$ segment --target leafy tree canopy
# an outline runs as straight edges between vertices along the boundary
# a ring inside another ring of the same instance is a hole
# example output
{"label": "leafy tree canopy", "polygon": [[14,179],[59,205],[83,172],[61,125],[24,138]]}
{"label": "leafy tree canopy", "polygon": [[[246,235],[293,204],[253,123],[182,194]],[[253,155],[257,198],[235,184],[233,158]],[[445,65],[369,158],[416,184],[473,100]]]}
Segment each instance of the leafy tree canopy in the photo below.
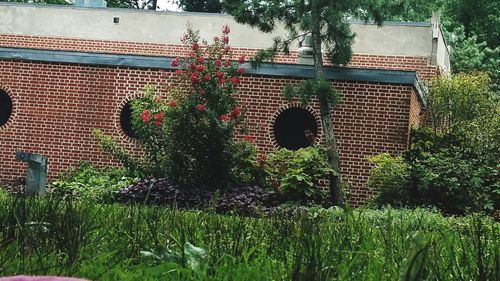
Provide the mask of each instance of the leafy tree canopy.
{"label": "leafy tree canopy", "polygon": [[174,1],[177,3],[178,7],[187,12],[199,12],[216,13],[220,13],[222,10],[222,5],[220,0],[177,0],[179,1]]}
{"label": "leafy tree canopy", "polygon": [[400,0],[401,12],[390,19],[404,21],[426,21],[435,13],[441,13],[441,21],[447,44],[450,46],[450,53],[453,73],[464,72],[483,71],[489,73],[492,80],[492,87],[494,91],[499,91],[500,85],[500,1],[478,0]]}
{"label": "leafy tree canopy", "polygon": [[107,2],[107,7],[116,8],[140,9],[152,9],[153,5],[154,5],[153,0],[142,1],[140,0],[106,0]]}

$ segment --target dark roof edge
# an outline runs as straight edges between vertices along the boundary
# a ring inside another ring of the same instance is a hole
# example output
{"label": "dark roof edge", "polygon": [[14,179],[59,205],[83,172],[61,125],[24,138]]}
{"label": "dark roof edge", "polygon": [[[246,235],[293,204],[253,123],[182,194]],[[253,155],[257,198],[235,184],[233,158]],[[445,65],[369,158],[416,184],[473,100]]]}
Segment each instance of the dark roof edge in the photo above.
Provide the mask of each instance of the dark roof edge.
{"label": "dark roof edge", "polygon": [[[93,53],[69,51],[45,50],[22,48],[0,47],[0,59],[66,63],[120,67],[172,69],[171,63],[174,57],[167,57],[138,55],[116,54]],[[421,104],[425,109],[425,90],[421,85],[416,72],[412,71],[385,70],[373,69],[347,68],[333,67],[325,67],[325,76],[327,79],[343,81],[356,81],[382,83],[411,85],[417,90]],[[244,64],[248,74],[255,75],[303,78],[315,78],[315,72],[314,67],[310,65],[287,64],[275,63],[265,63],[256,69],[252,69],[249,64]]]}
{"label": "dark roof edge", "polygon": [[418,75],[417,78],[415,81],[414,87],[416,90],[417,96],[419,100],[421,107],[422,110],[426,110],[427,108],[428,87],[418,78]]}

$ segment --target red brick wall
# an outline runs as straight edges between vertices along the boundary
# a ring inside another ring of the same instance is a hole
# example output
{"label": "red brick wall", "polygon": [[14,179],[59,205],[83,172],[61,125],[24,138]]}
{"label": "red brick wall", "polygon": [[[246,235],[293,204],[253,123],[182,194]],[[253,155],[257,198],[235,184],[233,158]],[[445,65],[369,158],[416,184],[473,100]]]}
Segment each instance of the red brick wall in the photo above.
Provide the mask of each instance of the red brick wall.
{"label": "red brick wall", "polygon": [[[42,49],[90,52],[124,54],[134,54],[160,56],[173,56],[186,55],[187,52],[182,45],[126,42],[98,40],[92,40],[72,38],[48,37],[0,34],[0,46]],[[420,77],[425,80],[431,79],[437,75],[437,67],[429,64],[428,58],[419,56],[395,56],[354,54],[354,55],[348,67],[361,68],[399,70],[408,70],[417,71]],[[275,61],[281,63],[297,63],[297,53],[293,52],[288,56],[281,55],[277,57]],[[246,48],[235,48],[234,52],[236,56],[243,54],[249,56],[253,56],[257,50]],[[326,58],[324,62],[328,65]]]}
{"label": "red brick wall", "polygon": [[[117,137],[124,146],[138,153],[136,144],[121,132],[119,119],[120,109],[128,100],[139,95],[142,88],[148,84],[158,85],[160,91],[165,92],[169,87],[159,70],[104,67],[49,63],[23,62],[0,60],[0,89],[8,92],[14,103],[13,113],[8,123],[0,128],[0,179],[11,179],[24,175],[26,169],[22,163],[14,160],[14,150],[18,148],[49,156],[51,178],[81,160],[88,160],[101,165],[116,165],[110,156],[102,154],[99,145],[90,132],[94,128],[100,128],[106,133]],[[420,104],[412,86],[338,81],[333,83],[343,94],[342,102],[333,111],[336,136],[339,142],[343,176],[351,185],[351,205],[361,205],[370,194],[365,186],[371,167],[366,158],[382,152],[399,153],[408,146],[410,126],[420,122]],[[291,105],[282,98],[282,86],[299,82],[297,79],[253,76],[244,78],[240,90],[240,101],[245,110],[249,133],[253,135],[261,153],[266,153],[275,148],[272,130],[273,121],[279,111]],[[174,45],[30,36],[0,35],[0,47],[16,47],[42,49],[124,54],[136,54],[160,56],[176,56],[185,54],[186,50],[180,45]],[[436,68],[429,65],[426,57],[361,55],[355,54],[350,67],[417,71],[422,78],[429,79],[436,75]],[[275,62],[295,63],[297,59],[295,52],[288,56],[279,56]],[[238,48],[233,50],[236,56],[243,54],[250,56],[256,53],[255,49]],[[318,117],[318,106],[316,101],[307,109]],[[242,138],[242,134],[236,134],[235,139]]]}
{"label": "red brick wall", "polygon": [[409,129],[410,131],[411,127],[417,125],[425,123],[425,111],[422,110],[422,106],[420,102],[416,92],[414,90],[411,97],[410,108],[409,125]]}
{"label": "red brick wall", "polygon": [[[13,114],[7,125],[0,127],[0,179],[12,179],[25,174],[24,164],[14,160],[14,152],[16,148],[41,154],[49,157],[51,178],[81,160],[88,160],[101,165],[115,165],[110,157],[101,153],[99,145],[90,132],[94,128],[101,128],[106,133],[115,136],[128,148],[135,149],[136,145],[121,132],[119,121],[120,107],[129,99],[138,95],[140,90],[148,83],[159,86],[164,93],[169,86],[163,82],[160,70],[110,67],[99,67],[63,64],[10,61],[0,61],[0,88],[8,92],[14,103]],[[339,82],[332,83],[342,92],[342,103],[333,112],[336,135],[339,143],[343,175],[352,185],[350,204],[360,205],[371,193],[364,187],[371,167],[366,158],[381,152],[399,153],[407,147],[409,123],[414,122],[413,116],[417,111],[413,86],[357,82]],[[244,78],[241,86],[240,102],[247,111],[246,115],[249,125],[249,133],[255,136],[261,152],[267,152],[273,149],[272,138],[272,127],[273,115],[288,103],[281,96],[283,85],[299,82],[295,79],[253,76]],[[310,111],[318,110],[317,102],[313,102]]]}

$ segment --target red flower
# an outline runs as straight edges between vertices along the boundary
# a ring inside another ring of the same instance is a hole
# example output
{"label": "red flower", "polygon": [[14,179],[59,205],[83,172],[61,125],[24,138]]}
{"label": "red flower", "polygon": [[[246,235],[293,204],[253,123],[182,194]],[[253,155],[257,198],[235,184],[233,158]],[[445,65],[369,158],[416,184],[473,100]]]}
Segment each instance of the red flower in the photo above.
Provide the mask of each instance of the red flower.
{"label": "red flower", "polygon": [[206,106],[202,104],[198,104],[196,107],[196,109],[200,112],[205,112],[206,110]]}
{"label": "red flower", "polygon": [[177,101],[176,100],[173,100],[169,101],[168,105],[172,107],[178,106],[177,105]]}
{"label": "red flower", "polygon": [[155,118],[156,121],[162,121],[164,116],[165,116],[165,112],[159,112],[157,113],[156,113],[154,118]]}
{"label": "red flower", "polygon": [[216,75],[218,78],[223,78],[224,76],[224,72],[220,71],[218,71],[217,70]]}
{"label": "red flower", "polygon": [[237,77],[231,77],[230,80],[233,84],[237,84],[236,85],[240,83],[240,79]]}
{"label": "red flower", "polygon": [[199,48],[199,47],[198,43],[193,43],[191,47],[193,51],[194,50],[198,50]]}
{"label": "red flower", "polygon": [[176,58],[172,61],[171,66],[174,67],[178,67],[179,65],[179,58]]}
{"label": "red flower", "polygon": [[224,64],[225,67],[229,67],[231,65],[231,61],[230,60],[226,60]]}
{"label": "red flower", "polygon": [[190,53],[189,51],[189,57],[191,58],[195,58],[196,56],[195,52],[191,51]]}
{"label": "red flower", "polygon": [[228,44],[229,42],[229,37],[225,36],[224,35],[223,40],[224,44]]}
{"label": "red flower", "polygon": [[142,112],[140,116],[143,122],[145,122],[145,123],[149,121],[151,117],[151,110],[147,109]]}
{"label": "red flower", "polygon": [[161,126],[161,124],[163,120],[164,116],[164,112],[160,112],[154,115],[155,123],[156,126]]}
{"label": "red flower", "polygon": [[200,72],[204,71],[205,70],[205,66],[203,65],[198,65],[197,67],[196,65],[196,70]]}
{"label": "red flower", "polygon": [[230,114],[233,119],[236,119],[241,113],[241,108],[239,107],[235,107],[231,112]]}
{"label": "red flower", "polygon": [[228,34],[230,33],[230,29],[228,25],[224,25],[222,29],[223,34]]}
{"label": "red flower", "polygon": [[249,142],[253,142],[254,138],[253,136],[249,135],[245,135],[244,138],[245,141]]}
{"label": "red flower", "polygon": [[239,63],[242,64],[245,62],[246,56],[245,55],[241,55],[239,58]]}
{"label": "red flower", "polygon": [[221,60],[217,60],[216,59],[215,64],[217,67],[221,67],[222,65],[222,64]]}
{"label": "red flower", "polygon": [[192,84],[196,84],[199,83],[200,80],[197,74],[195,73],[194,72],[191,76],[191,80]]}
{"label": "red flower", "polygon": [[224,49],[223,53],[226,54],[228,54],[230,50],[230,47],[228,46],[227,45]]}
{"label": "red flower", "polygon": [[240,67],[237,69],[237,73],[240,75],[244,75],[246,71],[245,68]]}
{"label": "red flower", "polygon": [[175,72],[176,75],[182,75],[184,73],[183,70],[177,69]]}
{"label": "red flower", "polygon": [[225,123],[230,121],[231,119],[231,117],[229,115],[225,114],[224,114],[220,116],[220,120]]}
{"label": "red flower", "polygon": [[217,43],[220,41],[220,38],[217,36],[214,37],[214,42]]}
{"label": "red flower", "polygon": [[221,85],[225,83],[225,79],[222,77],[223,78],[219,78],[218,83]]}
{"label": "red flower", "polygon": [[208,72],[206,75],[205,73],[204,79],[205,81],[209,81],[211,78],[211,76]]}
{"label": "red flower", "polygon": [[204,57],[199,57],[197,60],[198,63],[200,64],[204,64],[205,60]]}
{"label": "red flower", "polygon": [[191,64],[187,67],[192,70],[196,70],[197,67],[196,64],[192,63],[194,64]]}

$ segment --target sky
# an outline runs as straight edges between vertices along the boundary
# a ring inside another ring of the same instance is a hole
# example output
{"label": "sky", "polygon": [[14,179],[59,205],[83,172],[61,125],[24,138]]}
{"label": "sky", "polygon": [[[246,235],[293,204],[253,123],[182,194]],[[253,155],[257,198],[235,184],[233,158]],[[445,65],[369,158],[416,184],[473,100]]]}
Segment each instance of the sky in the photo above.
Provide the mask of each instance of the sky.
{"label": "sky", "polygon": [[158,5],[160,8],[160,10],[164,10],[166,9],[172,11],[179,11],[177,4],[173,4],[172,1],[173,0],[158,0]]}

